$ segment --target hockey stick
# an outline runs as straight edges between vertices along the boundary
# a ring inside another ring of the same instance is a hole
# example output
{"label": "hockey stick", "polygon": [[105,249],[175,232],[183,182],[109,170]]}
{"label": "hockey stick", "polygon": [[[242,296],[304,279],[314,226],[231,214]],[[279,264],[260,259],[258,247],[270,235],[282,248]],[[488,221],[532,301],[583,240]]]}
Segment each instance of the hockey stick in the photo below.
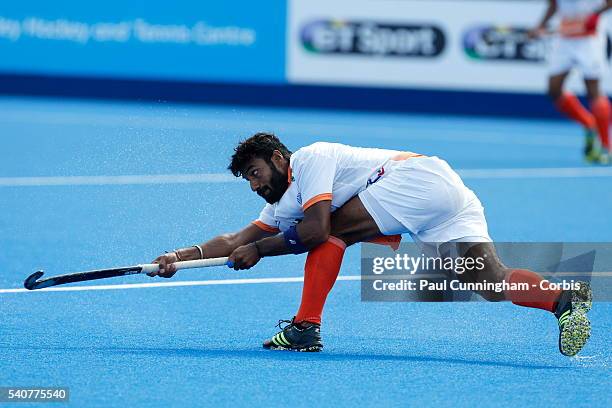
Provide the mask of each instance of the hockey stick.
{"label": "hockey stick", "polygon": [[[29,290],[33,290],[70,283],[108,278],[136,274],[149,273],[159,271],[159,264],[140,264],[132,266],[107,269],[94,270],[54,276],[39,280],[39,279],[45,273],[41,270],[36,272],[29,276],[24,282],[24,287]],[[228,257],[222,257],[220,258],[213,258],[197,260],[183,261],[174,263],[176,270],[197,268],[228,265]]]}

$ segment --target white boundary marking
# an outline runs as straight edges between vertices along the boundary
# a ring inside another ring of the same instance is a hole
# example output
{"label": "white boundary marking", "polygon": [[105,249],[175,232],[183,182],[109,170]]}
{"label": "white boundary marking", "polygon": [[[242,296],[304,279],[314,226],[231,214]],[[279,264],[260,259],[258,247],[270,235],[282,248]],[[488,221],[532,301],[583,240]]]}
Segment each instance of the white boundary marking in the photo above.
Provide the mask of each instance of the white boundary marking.
{"label": "white boundary marking", "polygon": [[47,177],[8,177],[0,178],[0,186],[11,187],[40,186],[61,186],[84,185],[139,185],[162,184],[182,184],[205,183],[225,183],[238,181],[238,179],[229,174],[215,173],[205,173],[203,174],[134,175],[108,176],[69,176]]}
{"label": "white boundary marking", "polygon": [[[6,106],[0,98],[0,118],[2,122],[50,125],[127,127],[134,129],[208,130],[217,133],[220,129],[246,131],[253,128],[268,129],[290,129],[294,132],[305,133],[313,133],[313,129],[322,134],[334,133],[339,134],[351,133],[356,126],[376,133],[377,137],[394,138],[405,134],[397,128],[410,128],[412,121],[399,114],[372,113],[368,114],[359,114],[355,123],[355,112],[345,111],[340,112],[337,120],[313,123],[310,117],[317,114],[320,110],[312,110],[278,109],[272,108],[263,110],[271,112],[281,112],[279,117],[276,113],[263,119],[256,113],[262,110],[246,108],[244,114],[233,112],[229,108],[209,107],[199,111],[166,109],[157,110],[153,108],[137,109],[131,113],[114,109],[96,113],[87,110],[63,111],[51,111],[39,110],[32,116],[30,108]],[[547,121],[541,122],[523,121],[520,126],[529,126],[530,132],[517,132],[513,130],[519,120],[515,119],[502,119],[511,129],[505,134],[492,133],[486,128],[500,119],[484,119],[487,126],[475,124],[472,119],[453,116],[449,124],[433,130],[422,130],[409,135],[410,140],[446,141],[455,142],[524,145],[576,148],[581,145],[581,139],[572,136],[570,125],[566,123]],[[550,138],[551,132],[562,132],[563,137]],[[426,122],[426,116],[415,115],[418,122]]]}
{"label": "white boundary marking", "polygon": [[[0,294],[21,293],[66,292],[104,290],[133,289],[168,287],[203,286],[216,285],[260,284],[273,283],[286,283],[303,282],[304,277],[280,277],[276,278],[261,278],[239,279],[229,279],[190,281],[160,282],[151,283],[131,284],[99,285],[81,286],[53,287],[31,291],[24,288],[14,289],[0,289]],[[346,276],[339,276],[336,281],[359,281],[362,277],[358,275],[350,275]]]}
{"label": "white boundary marking", "polygon": [[574,167],[572,168],[520,168],[498,169],[464,169],[456,170],[463,179],[494,179],[517,178],[571,178],[594,177],[612,177],[612,167]]}
{"label": "white boundary marking", "polygon": [[[239,182],[240,180],[227,173],[203,173],[200,174],[136,175],[102,176],[63,176],[41,177],[0,177],[0,187],[56,186],[111,185],[139,185],[217,183],[226,183]],[[463,179],[507,179],[560,178],[607,177],[612,177],[612,167],[573,167],[568,168],[520,168],[498,169],[460,169],[456,170]]]}
{"label": "white boundary marking", "polygon": [[[28,290],[24,288],[4,289],[0,289],[0,294],[25,293],[62,292],[96,291],[105,290],[136,289],[150,288],[200,286],[224,285],[266,284],[273,283],[299,283],[304,281],[304,277],[277,277],[275,278],[254,278],[232,279],[222,279],[191,281],[177,281],[146,283],[130,284],[95,285],[77,286],[67,286],[53,287],[36,290]],[[338,277],[336,281],[359,281],[365,278],[369,280],[380,279],[380,276],[343,275]],[[553,273],[541,273],[545,276],[576,276],[581,273],[572,272],[557,272]],[[589,275],[599,277],[605,277],[612,276],[612,271],[607,272],[590,272]],[[415,275],[394,275],[393,279],[412,279],[417,278]],[[439,276],[439,274],[428,275],[424,274],[419,274],[418,278],[433,276]]]}

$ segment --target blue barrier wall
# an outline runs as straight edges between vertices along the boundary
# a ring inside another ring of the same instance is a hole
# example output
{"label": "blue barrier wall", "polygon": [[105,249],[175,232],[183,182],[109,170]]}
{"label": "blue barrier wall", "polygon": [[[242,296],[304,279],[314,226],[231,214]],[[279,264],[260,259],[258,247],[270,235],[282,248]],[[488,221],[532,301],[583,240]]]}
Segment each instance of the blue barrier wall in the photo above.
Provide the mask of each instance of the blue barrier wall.
{"label": "blue barrier wall", "polygon": [[448,114],[485,115],[538,118],[545,117],[560,118],[544,94],[480,92],[352,87],[215,83],[169,81],[113,80],[94,78],[59,77],[20,75],[0,75],[0,93],[15,95],[72,97],[161,101],[174,101],[192,103],[209,103],[239,105],[256,105],[284,107],[313,108]]}
{"label": "blue barrier wall", "polygon": [[[4,4],[0,10],[0,94],[112,98],[280,106],[540,117],[558,117],[543,93],[545,66],[539,52],[532,58],[513,58],[506,61],[475,59],[461,50],[460,34],[472,26],[453,18],[451,7],[462,7],[475,2],[405,1],[394,25],[383,24],[394,12],[387,3],[385,10],[364,0],[338,0],[332,5],[320,0],[305,3],[298,0],[255,2],[244,0],[213,2],[178,0],[171,5],[152,2],[109,0],[95,3],[60,0],[51,2],[25,1]],[[303,30],[314,17],[327,21],[329,27],[314,34],[319,45],[324,46],[335,36],[341,42],[345,30],[366,26],[380,28],[379,32],[405,33],[408,43],[416,38],[426,39],[429,26],[421,23],[429,20],[442,40],[439,52],[425,58],[410,50],[364,53],[352,48],[346,52],[315,52],[302,41]],[[519,10],[520,29],[494,28],[497,38],[486,49],[528,49],[522,34],[530,24]],[[481,17],[484,23],[499,18],[498,7],[504,7],[504,1],[482,1],[471,8],[487,3],[491,13]],[[365,17],[334,21],[352,13],[363,13],[366,7],[374,7]],[[430,13],[437,7],[447,12]]]}
{"label": "blue barrier wall", "polygon": [[285,82],[285,35],[286,5],[285,1],[265,2],[254,2],[247,0],[234,0],[230,2],[212,2],[188,0],[177,0],[171,4],[158,2],[107,0],[100,2],[80,2],[73,0],[58,0],[51,2],[4,2],[0,11],[0,74],[56,75],[113,78],[163,79],[205,81],[276,83]]}

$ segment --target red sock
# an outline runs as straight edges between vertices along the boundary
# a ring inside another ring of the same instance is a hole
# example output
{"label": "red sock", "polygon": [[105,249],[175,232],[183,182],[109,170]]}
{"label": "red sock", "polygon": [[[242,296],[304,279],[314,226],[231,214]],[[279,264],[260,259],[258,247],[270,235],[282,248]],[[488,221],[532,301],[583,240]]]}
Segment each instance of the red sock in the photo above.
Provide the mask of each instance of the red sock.
{"label": "red sock", "polygon": [[345,251],[346,245],[342,240],[330,236],[329,240],[310,251],[307,257],[305,268],[304,281],[301,304],[297,314],[295,318],[295,322],[307,321],[320,324],[322,313],[327,296],[331,290],[337,278]]}
{"label": "red sock", "polygon": [[573,120],[579,123],[584,127],[590,129],[595,127],[595,117],[586,109],[584,107],[576,96],[570,93],[565,93],[556,101],[556,105],[559,110]]}
{"label": "red sock", "polygon": [[397,251],[400,245],[402,237],[401,235],[381,235],[366,242],[389,246],[391,248],[395,251]]}
{"label": "red sock", "polygon": [[542,289],[539,282],[546,281],[538,274],[529,270],[515,269],[510,272],[506,278],[506,282],[510,284],[527,283],[530,287],[526,290],[505,291],[506,299],[511,300],[514,304],[522,306],[536,308],[554,312],[556,308],[556,303],[562,291],[560,290]]}
{"label": "red sock", "polygon": [[608,150],[610,149],[609,138],[610,107],[610,103],[606,95],[601,95],[593,101],[591,105],[591,109],[596,122],[601,143],[604,148]]}

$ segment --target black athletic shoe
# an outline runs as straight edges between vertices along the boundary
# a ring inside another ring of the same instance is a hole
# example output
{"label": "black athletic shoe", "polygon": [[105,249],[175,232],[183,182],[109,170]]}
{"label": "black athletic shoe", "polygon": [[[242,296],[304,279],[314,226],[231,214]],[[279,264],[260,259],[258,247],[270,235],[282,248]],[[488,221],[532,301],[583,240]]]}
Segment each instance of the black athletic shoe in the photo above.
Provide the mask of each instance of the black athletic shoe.
{"label": "black athletic shoe", "polygon": [[[272,350],[282,350],[306,352],[318,352],[322,350],[323,346],[320,333],[320,325],[307,322],[303,325],[294,322],[295,317],[291,320],[280,320],[277,326],[282,330],[263,343],[264,348]],[[280,327],[284,322],[287,326]]]}
{"label": "black athletic shoe", "polygon": [[601,154],[599,149],[596,145],[596,131],[593,129],[586,129],[585,134],[585,141],[584,154],[585,160],[589,163],[599,163]]}
{"label": "black athletic shoe", "polygon": [[589,282],[576,282],[580,284],[580,289],[576,290],[567,290],[563,291],[559,299],[555,315],[558,319],[560,332],[559,335],[559,349],[562,354],[568,356],[575,356],[584,346],[590,337],[591,331],[591,324],[586,314],[591,309],[592,303],[592,291]]}

